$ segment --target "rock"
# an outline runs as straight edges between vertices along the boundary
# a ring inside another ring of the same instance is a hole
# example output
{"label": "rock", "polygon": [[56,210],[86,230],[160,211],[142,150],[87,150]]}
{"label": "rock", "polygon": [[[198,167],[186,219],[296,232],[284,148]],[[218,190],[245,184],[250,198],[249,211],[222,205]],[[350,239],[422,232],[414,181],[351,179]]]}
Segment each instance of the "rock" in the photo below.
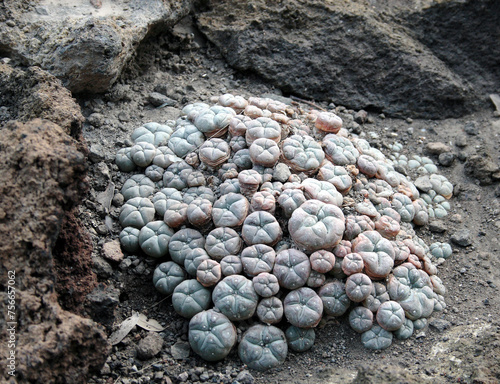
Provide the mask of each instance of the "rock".
{"label": "rock", "polygon": [[500,95],[496,94],[489,94],[490,100],[491,100],[495,107],[496,112],[500,112]]}
{"label": "rock", "polygon": [[104,125],[105,119],[106,119],[104,115],[96,112],[91,114],[87,117],[87,122],[96,128],[98,128]]}
{"label": "rock", "polygon": [[146,337],[139,342],[136,348],[137,357],[142,360],[148,360],[152,358],[158,354],[161,350],[163,346],[163,339],[158,333],[154,332],[150,332]]}
{"label": "rock", "polygon": [[112,200],[112,204],[116,207],[121,207],[124,203],[124,196],[120,193],[119,192],[115,194]]}
{"label": "rock", "polygon": [[153,92],[149,94],[148,99],[148,100],[152,105],[156,107],[165,106],[174,106],[177,102],[176,100],[172,99],[167,96],[157,92]]}
{"label": "rock", "polygon": [[[1,98],[4,103],[4,90],[15,91],[11,100],[6,100],[8,106],[17,101],[34,102],[12,107],[11,119],[22,118],[27,122],[13,121],[0,125],[0,197],[0,209],[7,214],[0,224],[0,262],[4,269],[17,271],[16,311],[23,323],[16,332],[16,375],[24,381],[87,383],[90,374],[99,372],[105,361],[109,350],[104,333],[93,321],[66,311],[59,305],[59,293],[63,305],[81,307],[81,301],[96,279],[91,269],[91,245],[71,209],[80,202],[88,187],[85,180],[85,156],[78,149],[84,147],[69,135],[79,136],[82,119],[77,106],[66,91],[55,86],[53,98],[41,97],[58,82],[41,71],[32,69],[26,71],[14,70],[6,74],[4,65],[0,65]],[[45,107],[50,120],[30,119]],[[69,111],[79,112],[71,117]],[[61,233],[60,243],[54,248]],[[60,126],[49,120],[60,122]]]}
{"label": "rock", "polygon": [[365,110],[361,110],[357,112],[356,113],[354,116],[354,121],[359,124],[363,124],[366,122],[368,115],[368,114]]}
{"label": "rock", "polygon": [[178,375],[178,380],[181,382],[186,382],[188,380],[189,376],[188,372],[182,372],[182,373]]}
{"label": "rock", "polygon": [[[62,127],[64,131],[73,137],[78,138],[84,118],[78,105],[72,97],[70,92],[62,86],[61,82],[47,72],[37,67],[32,67],[22,70],[0,63],[0,105],[7,107],[9,111],[8,116],[0,121],[17,120],[25,122],[39,117],[50,121]],[[83,145],[78,144],[81,151],[85,153],[86,149]]]}
{"label": "rock", "polygon": [[455,141],[455,145],[458,147],[462,148],[467,146],[467,141],[468,141],[466,136],[464,135],[460,135],[456,137]]}
{"label": "rock", "polygon": [[[479,107],[479,95],[473,87],[485,86],[485,82],[470,69],[462,70],[467,66],[473,67],[476,63],[474,54],[467,52],[467,63],[450,69],[453,59],[448,59],[450,66],[445,64],[445,54],[428,47],[436,40],[446,39],[452,28],[448,20],[450,12],[464,16],[471,9],[472,24],[481,30],[481,37],[486,45],[495,47],[488,56],[492,61],[481,60],[482,64],[498,76],[499,71],[492,66],[498,51],[495,41],[485,28],[495,29],[499,17],[490,18],[486,7],[494,6],[491,1],[449,1],[448,9],[441,5],[409,8],[374,7],[361,2],[325,2],[318,1],[300,2],[296,0],[284,4],[273,2],[255,1],[250,8],[243,2],[231,2],[231,7],[224,2],[214,2],[210,8],[198,15],[197,21],[201,31],[218,47],[229,64],[240,70],[254,72],[275,84],[284,92],[294,94],[309,99],[330,100],[359,110],[369,106],[393,115],[434,118],[456,117]],[[460,33],[462,40],[457,38],[453,46],[465,47],[480,56],[474,28],[467,27],[468,34]],[[448,47],[443,49],[449,54],[453,53]],[[406,7],[399,1],[400,7]]]}
{"label": "rock", "polygon": [[113,198],[114,198],[114,191],[115,187],[114,183],[110,182],[107,185],[106,189],[102,192],[97,194],[96,199],[96,200],[105,210],[105,212],[109,212]]}
{"label": "rock", "polygon": [[104,149],[102,145],[98,143],[97,143],[90,145],[89,155],[89,159],[94,163],[98,163],[104,160],[105,158],[104,153]]}
{"label": "rock", "polygon": [[119,303],[119,297],[120,291],[112,286],[106,286],[100,283],[87,297],[88,305],[92,318],[102,324],[109,325],[114,321],[115,317],[114,311]]}
{"label": "rock", "polygon": [[95,270],[98,277],[102,279],[106,279],[110,277],[113,273],[113,269],[109,263],[101,257],[96,255],[93,259],[94,270]]}
{"label": "rock", "polygon": [[446,223],[444,221],[440,220],[432,220],[429,224],[429,228],[431,232],[436,233],[442,233],[446,232],[447,228],[448,228]]}
{"label": "rock", "polygon": [[439,142],[431,142],[427,143],[425,148],[428,153],[434,155],[439,155],[444,153],[451,152],[451,148],[447,145],[445,143]]}
{"label": "rock", "polygon": [[105,258],[114,262],[120,262],[122,261],[124,257],[123,253],[121,249],[120,243],[121,242],[117,239],[104,243],[102,250],[102,253]]}
{"label": "rock", "polygon": [[448,167],[452,165],[455,159],[455,155],[453,153],[447,152],[445,153],[441,153],[438,158],[438,160],[439,164],[443,166]]}
{"label": "rock", "polygon": [[470,231],[467,229],[462,229],[453,234],[450,239],[452,242],[462,247],[466,247],[471,245],[472,244],[471,235]]}
{"label": "rock", "polygon": [[468,157],[464,167],[466,174],[479,180],[480,184],[485,185],[492,184],[494,179],[493,175],[499,171],[499,166],[492,161],[488,153],[484,153],[481,155],[472,155]]}
{"label": "rock", "polygon": [[79,313],[85,300],[86,295],[90,293],[97,285],[97,277],[93,270],[92,250],[93,248],[92,242],[87,232],[83,229],[82,224],[78,218],[78,213],[76,209],[65,213],[61,230],[53,250],[55,264],[55,268],[57,275],[56,286],[56,290],[59,294],[59,301],[63,304],[66,309],[71,309],[75,312]]}
{"label": "rock", "polygon": [[479,134],[479,131],[477,127],[475,122],[467,122],[465,125],[464,130],[468,135],[472,135],[475,136]]}
{"label": "rock", "polygon": [[442,332],[451,327],[451,323],[448,321],[441,319],[436,319],[431,321],[430,320],[429,326],[434,329],[438,331],[438,332]]}
{"label": "rock", "polygon": [[432,189],[432,185],[430,181],[429,176],[426,175],[418,177],[413,184],[420,190],[424,192],[427,192]]}
{"label": "rock", "polygon": [[171,347],[171,351],[172,357],[176,360],[183,360],[188,358],[190,354],[191,349],[189,343],[184,341],[178,341],[173,345]]}
{"label": "rock", "polygon": [[251,373],[247,370],[242,370],[244,371],[239,372],[237,376],[236,377],[236,381],[240,384],[252,384],[256,381],[255,380]]}
{"label": "rock", "polygon": [[89,1],[75,4],[63,2],[46,2],[37,8],[21,7],[13,3],[5,5],[13,27],[4,22],[0,22],[0,39],[4,51],[9,52],[14,62],[29,66],[39,66],[62,80],[63,85],[75,93],[87,92],[98,93],[107,91],[121,73],[124,67],[134,54],[138,45],[153,29],[159,30],[173,25],[190,11],[193,1],[178,1],[168,0],[160,2],[151,2],[118,0],[108,3],[105,11],[96,9]]}
{"label": "rock", "polygon": [[119,121],[122,122],[126,122],[130,121],[130,118],[129,114],[125,111],[121,111],[117,116]]}

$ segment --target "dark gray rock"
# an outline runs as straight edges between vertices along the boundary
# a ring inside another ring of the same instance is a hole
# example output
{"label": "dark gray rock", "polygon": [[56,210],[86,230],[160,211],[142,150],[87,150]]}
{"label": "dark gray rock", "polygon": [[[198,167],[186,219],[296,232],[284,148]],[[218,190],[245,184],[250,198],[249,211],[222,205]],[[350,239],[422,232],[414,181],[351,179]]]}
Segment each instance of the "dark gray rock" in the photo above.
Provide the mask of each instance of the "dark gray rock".
{"label": "dark gray rock", "polygon": [[449,152],[445,153],[441,153],[438,158],[438,160],[439,164],[443,166],[448,167],[452,165],[455,159],[455,155],[453,153]]}
{"label": "dark gray rock", "polygon": [[236,378],[236,381],[240,384],[253,384],[255,381],[254,377],[251,374],[248,370],[244,370],[240,372],[239,372]]}
{"label": "dark gray rock", "polygon": [[[197,21],[202,32],[219,48],[229,64],[241,70],[254,72],[277,85],[283,92],[318,100],[330,100],[353,109],[374,108],[393,115],[441,118],[462,115],[477,107],[479,99],[471,84],[461,77],[462,73],[454,72],[425,45],[413,37],[412,28],[420,27],[417,23],[433,22],[422,17],[423,9],[380,9],[358,2],[324,2],[320,1],[300,2],[296,0],[284,3],[256,1],[249,8],[246,2],[214,2],[209,10],[198,15]],[[459,13],[466,7],[482,7],[484,2],[493,5],[493,1],[458,1],[453,1],[454,11]],[[444,14],[437,12],[432,14],[434,18],[444,22]],[[407,28],[400,24],[402,14],[411,25]],[[466,43],[475,42],[475,36],[471,33]],[[498,52],[497,44],[492,41],[493,51]],[[444,27],[434,32],[434,36],[444,31]],[[396,2],[403,8],[404,2]]]}
{"label": "dark gray rock", "polygon": [[495,164],[487,153],[484,153],[480,155],[473,155],[468,157],[464,168],[467,175],[472,177],[476,179],[483,185],[491,184],[497,179],[493,176],[499,171],[499,166]]}
{"label": "dark gray rock", "polygon": [[99,284],[87,297],[88,307],[89,307],[92,318],[102,324],[109,325],[114,321],[116,308],[119,303],[119,297],[120,291],[112,286],[106,286],[103,284]]}
{"label": "dark gray rock", "polygon": [[438,331],[438,332],[442,332],[451,327],[451,323],[448,321],[441,319],[436,319],[431,321],[430,320],[429,326],[434,329]]}
{"label": "dark gray rock", "polygon": [[104,160],[105,158],[104,153],[104,149],[102,145],[98,143],[97,143],[90,145],[89,152],[89,159],[94,163],[98,163]]}
{"label": "dark gray rock", "polygon": [[467,122],[464,127],[464,131],[469,135],[475,136],[479,134],[479,130],[475,122]]}
{"label": "dark gray rock", "polygon": [[365,110],[361,110],[354,114],[354,121],[359,124],[363,124],[367,121],[368,115],[368,114]]}
{"label": "dark gray rock", "polygon": [[448,228],[446,223],[444,221],[440,220],[432,220],[429,224],[429,228],[431,232],[436,233],[444,233],[447,229]]}
{"label": "dark gray rock", "polygon": [[113,269],[109,263],[101,257],[99,256],[95,256],[94,258],[93,256],[94,269],[98,277],[102,279],[106,279],[110,277],[113,273]]}
{"label": "dark gray rock", "polygon": [[450,238],[452,242],[462,247],[466,247],[471,245],[472,244],[471,235],[470,231],[467,229],[462,229],[453,234]]}
{"label": "dark gray rock", "polygon": [[455,145],[462,148],[467,146],[467,137],[465,135],[461,135],[457,137],[456,137],[455,141]]}
{"label": "dark gray rock", "polygon": [[148,95],[148,100],[153,106],[157,107],[162,106],[174,106],[177,102],[176,100],[172,99],[165,95],[158,92],[153,92]]}
{"label": "dark gray rock", "polygon": [[136,348],[137,357],[142,360],[148,360],[152,358],[158,354],[161,350],[163,345],[163,338],[159,334],[154,332],[150,332],[146,337],[139,342]]}

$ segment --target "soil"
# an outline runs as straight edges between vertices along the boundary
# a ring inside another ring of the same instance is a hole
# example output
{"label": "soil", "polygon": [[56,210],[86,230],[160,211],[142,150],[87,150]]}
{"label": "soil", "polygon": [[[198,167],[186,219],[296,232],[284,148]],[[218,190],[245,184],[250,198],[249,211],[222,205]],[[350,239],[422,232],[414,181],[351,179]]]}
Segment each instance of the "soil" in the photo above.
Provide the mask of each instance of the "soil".
{"label": "soil", "polygon": [[[177,118],[181,108],[189,102],[204,101],[227,92],[247,96],[273,95],[286,98],[279,89],[253,74],[239,72],[228,66],[217,50],[194,30],[194,40],[169,32],[145,41],[117,84],[105,96],[77,98],[87,119],[83,127],[83,136],[90,150],[88,166],[91,189],[77,215],[90,235],[93,245],[94,268],[102,287],[108,287],[117,298],[106,311],[96,314],[87,309],[87,314],[105,326],[109,336],[121,322],[138,311],[167,327],[160,334],[164,341],[161,353],[144,361],[137,358],[136,345],[149,334],[136,326],[121,343],[114,346],[102,371],[90,379],[89,383],[207,382],[240,383],[340,383],[433,382],[496,383],[500,381],[500,296],[500,254],[499,250],[500,208],[498,177],[500,119],[494,115],[493,105],[488,103],[478,113],[442,120],[412,120],[369,114],[370,120],[359,128],[372,144],[389,154],[388,145],[396,141],[404,145],[403,154],[428,155],[438,164],[438,156],[426,153],[426,143],[441,142],[450,146],[455,158],[451,165],[438,168],[455,186],[451,213],[438,225],[443,232],[423,226],[417,233],[429,244],[436,241],[448,242],[455,236],[453,256],[438,267],[438,274],[447,289],[445,311],[433,315],[429,326],[406,341],[395,341],[391,347],[379,353],[363,348],[359,335],[350,329],[345,317],[325,321],[317,330],[315,345],[306,353],[290,353],[282,366],[264,373],[252,371],[248,373],[234,350],[222,363],[208,363],[192,353],[188,357],[176,359],[176,352],[187,339],[187,321],[175,313],[169,300],[156,291],[150,282],[156,262],[142,255],[125,255],[122,262],[106,260],[102,251],[103,244],[117,238],[121,229],[118,222],[119,206],[112,205],[108,212],[99,202],[109,184],[114,183],[116,193],[129,175],[120,173],[114,162],[115,151],[129,144],[131,131],[148,121],[162,122]],[[148,101],[151,92],[159,92],[174,100],[174,106],[155,107]],[[356,112],[345,109],[340,113],[346,122]],[[471,242],[466,247],[456,244],[460,235]],[[316,102],[320,108],[333,107],[327,102]],[[240,331],[248,327],[247,323],[237,325]],[[310,108],[309,104],[301,103],[302,108]],[[63,302],[63,308],[73,303]]]}

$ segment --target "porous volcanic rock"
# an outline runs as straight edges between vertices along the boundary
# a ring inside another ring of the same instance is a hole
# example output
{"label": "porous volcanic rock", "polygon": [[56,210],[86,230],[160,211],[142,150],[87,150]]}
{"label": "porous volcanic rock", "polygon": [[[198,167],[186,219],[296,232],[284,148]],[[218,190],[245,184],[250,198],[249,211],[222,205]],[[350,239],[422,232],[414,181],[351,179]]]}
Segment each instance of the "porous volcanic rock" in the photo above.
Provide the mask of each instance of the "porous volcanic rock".
{"label": "porous volcanic rock", "polygon": [[[338,2],[308,1],[271,2],[257,0],[250,3],[228,0],[211,2],[209,9],[197,15],[199,29],[217,46],[230,64],[240,70],[255,72],[279,87],[282,91],[307,98],[330,101],[356,109],[375,109],[392,115],[440,118],[462,115],[477,107],[479,98],[470,75],[464,75],[473,65],[449,65],[437,55],[440,45],[421,38],[426,30],[424,26],[431,22],[427,17],[434,17],[436,26],[439,20],[445,20],[446,11],[431,11],[431,2],[422,2],[419,7],[413,1],[414,8],[397,1],[394,8],[366,1]],[[455,14],[471,8],[488,8],[489,0],[467,1],[450,0],[444,1]],[[474,31],[469,27],[469,33],[461,33],[461,40],[455,39],[457,51],[476,42]],[[491,44],[483,44],[485,50],[491,48],[498,55],[498,46],[495,42],[495,32],[490,32]],[[474,55],[461,54],[459,58],[471,61]],[[449,24],[433,34],[448,33]],[[477,16],[478,23],[482,12],[468,12],[472,16]],[[489,18],[498,20],[498,14]]]}
{"label": "porous volcanic rock", "polygon": [[[108,346],[104,333],[93,321],[65,311],[58,302],[60,298],[66,307],[79,306],[86,294],[96,283],[96,277],[91,271],[90,244],[86,241],[79,224],[69,211],[82,200],[82,195],[87,189],[84,145],[70,136],[70,132],[79,137],[82,118],[78,107],[57,79],[43,71],[29,69],[25,72],[2,66],[0,70],[0,88],[9,90],[17,100],[32,101],[32,105],[15,106],[15,102],[8,103],[2,98],[2,105],[8,108],[12,119],[18,118],[26,121],[0,121],[0,262],[4,270],[15,272],[15,320],[16,334],[16,382],[64,382],[85,383],[88,373],[97,372],[105,362]],[[47,117],[62,124],[58,125],[48,120],[31,119],[45,110]],[[2,344],[7,345],[7,327],[4,322],[0,336]],[[7,288],[0,293],[2,302],[7,302]],[[6,360],[9,348],[2,348],[1,358]],[[87,287],[79,286],[76,280],[71,281],[71,276]],[[60,235],[59,246],[54,249]],[[58,298],[58,290],[64,294]]]}
{"label": "porous volcanic rock", "polygon": [[47,119],[66,129],[76,139],[80,133],[81,124],[84,120],[79,107],[67,89],[53,76],[38,67],[30,67],[25,70],[18,69],[10,65],[0,63],[0,84],[1,88],[0,97],[0,124],[9,120],[17,120],[25,122],[37,118]]}
{"label": "porous volcanic rock", "polygon": [[62,80],[64,85],[73,92],[105,92],[118,77],[126,63],[131,58],[139,44],[151,30],[161,27],[171,26],[189,12],[193,0],[144,1],[140,0],[104,2],[88,2],[46,1],[19,1],[7,0],[0,5],[0,11],[4,16],[0,18],[0,53],[11,58],[14,62],[32,66],[39,66]]}

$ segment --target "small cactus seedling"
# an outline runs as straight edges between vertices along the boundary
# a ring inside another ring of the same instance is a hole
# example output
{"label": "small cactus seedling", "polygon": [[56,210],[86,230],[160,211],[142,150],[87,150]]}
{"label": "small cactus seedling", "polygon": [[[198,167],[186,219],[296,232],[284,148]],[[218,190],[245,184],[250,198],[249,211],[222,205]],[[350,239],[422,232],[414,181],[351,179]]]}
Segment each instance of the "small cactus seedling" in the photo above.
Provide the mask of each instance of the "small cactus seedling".
{"label": "small cactus seedling", "polygon": [[376,350],[382,350],[388,348],[392,343],[393,336],[392,332],[390,332],[375,324],[372,328],[365,332],[361,336],[361,341],[364,347],[369,349]]}

